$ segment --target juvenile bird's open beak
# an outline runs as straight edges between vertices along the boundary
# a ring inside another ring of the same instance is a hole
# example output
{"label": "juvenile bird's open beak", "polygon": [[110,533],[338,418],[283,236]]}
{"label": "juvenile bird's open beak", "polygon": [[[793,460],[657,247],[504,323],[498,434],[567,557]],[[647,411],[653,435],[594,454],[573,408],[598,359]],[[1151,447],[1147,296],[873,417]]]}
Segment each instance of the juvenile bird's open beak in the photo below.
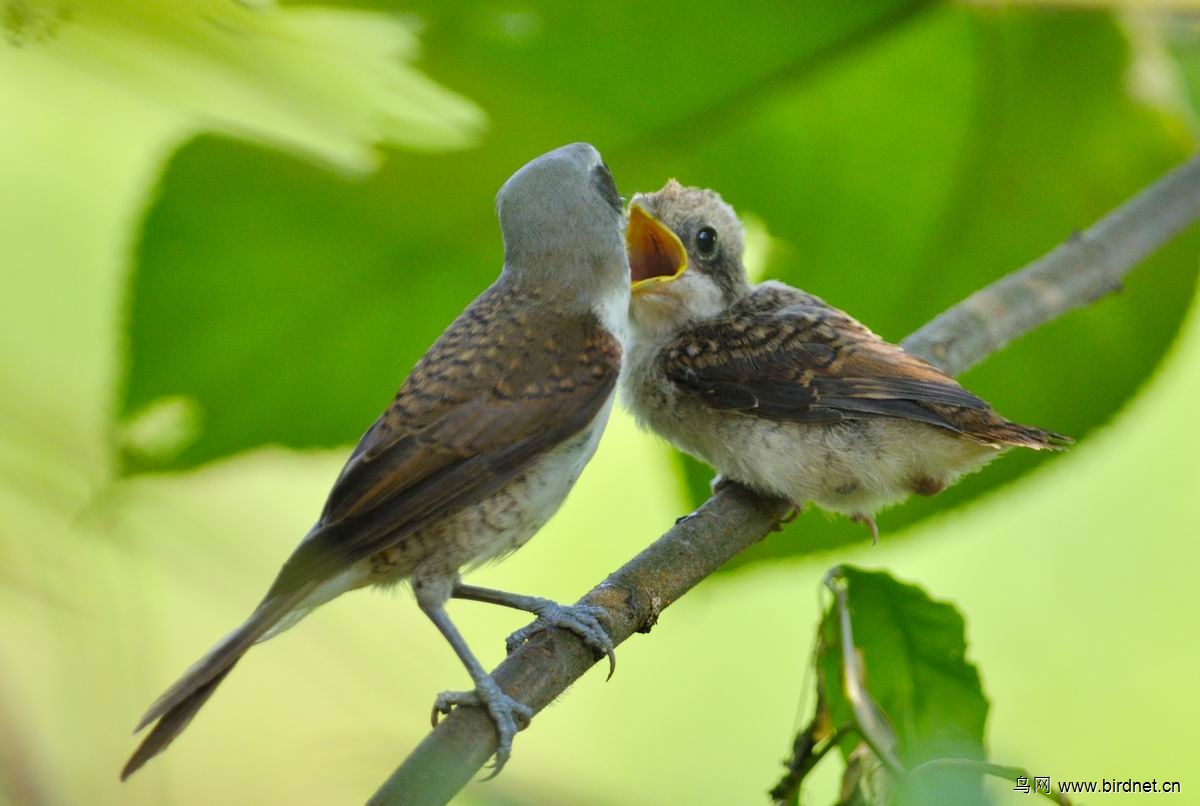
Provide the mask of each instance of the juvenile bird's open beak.
{"label": "juvenile bird's open beak", "polygon": [[630,211],[626,234],[626,246],[631,269],[632,289],[635,293],[645,291],[657,285],[670,282],[680,277],[687,268],[687,254],[682,242],[673,232],[636,203]]}

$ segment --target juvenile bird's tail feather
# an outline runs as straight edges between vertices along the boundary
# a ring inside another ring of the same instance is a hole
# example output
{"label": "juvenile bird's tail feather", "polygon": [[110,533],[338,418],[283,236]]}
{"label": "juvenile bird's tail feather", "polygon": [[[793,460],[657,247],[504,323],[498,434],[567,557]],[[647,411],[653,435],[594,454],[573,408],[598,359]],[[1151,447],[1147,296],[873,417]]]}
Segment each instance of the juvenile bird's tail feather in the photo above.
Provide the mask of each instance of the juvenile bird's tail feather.
{"label": "juvenile bird's tail feather", "polygon": [[1041,428],[1003,421],[989,426],[983,433],[969,435],[984,441],[993,442],[1004,446],[1009,445],[1030,448],[1036,450],[1060,450],[1074,443],[1074,439]]}
{"label": "juvenile bird's tail feather", "polygon": [[266,636],[299,605],[312,589],[311,584],[287,595],[265,600],[243,624],[216,644],[212,649],[184,673],[182,677],[154,702],[135,728],[136,734],[158,719],[156,725],[137,748],[123,769],[120,776],[123,781],[153,757],[164,750],[183,730],[244,653],[255,643]]}

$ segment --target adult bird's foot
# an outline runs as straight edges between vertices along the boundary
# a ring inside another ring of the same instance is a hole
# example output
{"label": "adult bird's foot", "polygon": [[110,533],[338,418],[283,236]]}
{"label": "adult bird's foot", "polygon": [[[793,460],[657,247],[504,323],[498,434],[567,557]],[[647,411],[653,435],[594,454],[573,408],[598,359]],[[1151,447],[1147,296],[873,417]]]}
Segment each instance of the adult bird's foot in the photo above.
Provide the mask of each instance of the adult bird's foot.
{"label": "adult bird's foot", "polygon": [[542,600],[535,611],[537,618],[534,622],[512,633],[506,640],[507,651],[511,653],[521,646],[524,642],[537,633],[553,627],[561,627],[578,635],[589,647],[608,657],[610,667],[608,676],[610,679],[615,669],[615,653],[612,640],[598,618],[606,612],[602,608],[590,605],[561,605],[548,600]]}
{"label": "adult bird's foot", "polygon": [[533,710],[504,693],[491,678],[487,677],[474,691],[448,691],[440,693],[436,698],[431,716],[432,723],[435,728],[441,715],[449,715],[455,707],[484,707],[494,723],[498,736],[498,742],[492,771],[484,780],[497,776],[511,756],[513,738],[518,731],[527,727],[533,716]]}

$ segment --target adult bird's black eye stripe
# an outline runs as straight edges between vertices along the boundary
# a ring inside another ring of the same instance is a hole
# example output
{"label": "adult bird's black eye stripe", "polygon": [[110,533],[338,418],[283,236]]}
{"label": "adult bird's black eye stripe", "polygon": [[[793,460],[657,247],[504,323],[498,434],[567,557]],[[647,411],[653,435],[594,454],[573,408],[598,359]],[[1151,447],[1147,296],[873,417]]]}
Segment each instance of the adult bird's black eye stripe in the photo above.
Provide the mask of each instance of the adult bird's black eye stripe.
{"label": "adult bird's black eye stripe", "polygon": [[594,185],[600,194],[611,207],[619,212],[623,212],[623,201],[616,187],[615,182],[610,171],[605,163],[601,162],[593,168],[592,173]]}

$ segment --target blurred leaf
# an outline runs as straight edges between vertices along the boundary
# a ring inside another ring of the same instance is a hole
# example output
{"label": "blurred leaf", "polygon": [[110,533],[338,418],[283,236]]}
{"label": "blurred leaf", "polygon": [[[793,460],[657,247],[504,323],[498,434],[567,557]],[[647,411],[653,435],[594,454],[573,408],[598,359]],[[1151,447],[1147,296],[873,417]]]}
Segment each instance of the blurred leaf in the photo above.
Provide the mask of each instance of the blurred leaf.
{"label": "blurred leaf", "polygon": [[[966,660],[965,624],[954,605],[933,600],[919,587],[898,582],[888,574],[841,565],[836,574],[839,584],[844,584],[853,630],[852,650],[863,670],[865,687],[890,724],[895,741],[894,754],[907,770],[937,758],[984,759],[984,728],[989,706],[975,666]],[[846,692],[842,669],[843,635],[839,623],[839,611],[835,603],[823,617],[816,664],[833,725],[843,726],[858,722]],[[899,782],[894,802],[918,804],[979,802],[979,775],[935,772]],[[849,761],[863,738],[853,732],[840,742],[844,757]]]}
{"label": "blurred leaf", "polygon": [[128,378],[118,413],[128,419],[166,397],[193,400],[202,426],[199,438],[175,454],[125,454],[125,470],[188,467],[271,441],[300,448],[352,442],[383,407],[408,369],[440,331],[497,273],[503,254],[491,204],[496,189],[516,168],[542,151],[573,140],[588,139],[604,150],[623,187],[640,169],[645,187],[663,180],[662,168],[641,154],[663,147],[665,126],[693,134],[726,101],[805,68],[889,27],[920,4],[882,0],[858,4],[837,15],[817,14],[820,3],[770,19],[772,5],[760,0],[731,17],[722,6],[690,8],[687,34],[705,47],[677,49],[661,60],[662,43],[678,36],[679,20],[632,3],[540,4],[517,12],[497,6],[414,4],[426,23],[430,70],[483,103],[496,125],[487,148],[448,157],[395,154],[380,175],[353,185],[286,157],[206,137],[180,151],[163,178],[161,195],[145,222],[131,294]]}
{"label": "blurred leaf", "polygon": [[189,116],[199,128],[253,138],[308,154],[343,170],[362,171],[375,167],[379,143],[426,149],[460,148],[474,143],[485,121],[481,111],[471,102],[434,83],[406,63],[416,57],[417,41],[413,21],[380,13],[312,7],[281,9],[270,0],[237,3],[230,0],[179,0],[166,4],[150,0],[7,0],[0,4],[0,27],[10,45],[32,51]]}
{"label": "blurred leaf", "polygon": [[117,436],[122,452],[132,458],[139,457],[143,462],[152,463],[162,462],[179,453],[198,437],[200,429],[200,415],[194,400],[181,396],[160,398],[144,408],[123,424]]}
{"label": "blurred leaf", "polygon": [[1165,85],[1170,93],[1182,95],[1180,100],[1190,113],[1188,122],[1195,128],[1200,120],[1200,28],[1192,14],[1171,15],[1139,15],[1131,18],[1130,25],[1143,42],[1143,51],[1147,53],[1149,80],[1160,86]]}

